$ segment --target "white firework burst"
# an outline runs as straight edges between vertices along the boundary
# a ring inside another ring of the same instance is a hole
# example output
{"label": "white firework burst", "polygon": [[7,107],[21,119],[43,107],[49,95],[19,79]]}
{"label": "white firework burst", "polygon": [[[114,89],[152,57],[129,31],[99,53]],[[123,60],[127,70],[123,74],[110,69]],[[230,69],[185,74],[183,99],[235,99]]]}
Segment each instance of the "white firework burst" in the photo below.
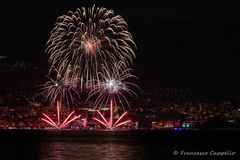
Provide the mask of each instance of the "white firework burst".
{"label": "white firework burst", "polygon": [[133,79],[137,79],[137,77],[131,74],[132,70],[132,69],[129,68],[125,69],[123,61],[118,63],[114,64],[115,65],[111,68],[107,68],[106,66],[103,66],[103,72],[99,73],[99,78],[100,76],[101,80],[96,80],[92,88],[91,89],[87,99],[88,100],[92,97],[96,97],[94,104],[95,108],[99,108],[103,106],[106,106],[109,101],[113,100],[114,105],[118,105],[118,101],[124,110],[125,110],[125,106],[130,107],[127,96],[133,97],[138,95],[134,92],[133,88],[138,88],[138,87],[135,83],[129,82],[128,81],[128,80]]}
{"label": "white firework burst", "polygon": [[49,56],[49,63],[61,72],[67,65],[76,66],[81,66],[76,71],[79,75],[86,83],[94,79],[99,79],[98,72],[101,72],[103,63],[108,68],[117,62],[122,61],[125,68],[128,68],[132,63],[135,54],[133,50],[136,46],[134,42],[131,34],[128,30],[128,26],[123,17],[119,15],[115,15],[113,10],[109,10],[105,8],[94,7],[90,8],[79,8],[74,12],[70,11],[65,15],[59,17],[56,22],[52,30],[51,35],[47,43],[47,47],[46,51]]}
{"label": "white firework burst", "polygon": [[58,100],[62,103],[66,103],[66,104],[69,108],[69,104],[73,102],[74,96],[78,97],[79,98],[80,96],[77,90],[78,86],[78,82],[79,82],[78,78],[75,77],[75,73],[74,71],[72,72],[69,68],[71,67],[67,67],[64,74],[62,74],[58,71],[56,69],[54,70],[56,74],[56,79],[50,78],[50,76],[47,76],[49,80],[43,85],[41,85],[41,91],[39,95],[43,96],[46,99],[44,100],[50,102],[50,105],[52,106],[56,105],[55,104]]}

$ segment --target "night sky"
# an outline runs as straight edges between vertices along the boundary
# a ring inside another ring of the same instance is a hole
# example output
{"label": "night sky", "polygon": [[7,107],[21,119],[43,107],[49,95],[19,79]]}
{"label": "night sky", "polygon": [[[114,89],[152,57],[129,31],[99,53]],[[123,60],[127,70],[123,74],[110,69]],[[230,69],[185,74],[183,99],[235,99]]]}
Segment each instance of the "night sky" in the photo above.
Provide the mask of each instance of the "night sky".
{"label": "night sky", "polygon": [[25,1],[9,1],[0,5],[1,19],[1,36],[0,55],[4,55],[26,59],[38,59],[41,61],[47,61],[47,57],[44,55],[45,45],[49,37],[51,29],[57,17],[66,13],[70,10],[74,11],[79,7],[91,7],[94,3],[98,6],[114,10],[116,14],[121,14],[127,22],[134,39],[138,47],[136,51],[137,57],[134,64],[135,72],[139,78],[138,84],[143,88],[163,88],[167,87],[176,88],[188,88],[192,89],[200,94],[221,96],[240,95],[240,24],[240,6],[236,4],[216,3],[186,3],[178,1],[167,1],[156,2],[149,0],[144,1],[124,0],[96,0],[56,1],[50,0],[45,2]]}

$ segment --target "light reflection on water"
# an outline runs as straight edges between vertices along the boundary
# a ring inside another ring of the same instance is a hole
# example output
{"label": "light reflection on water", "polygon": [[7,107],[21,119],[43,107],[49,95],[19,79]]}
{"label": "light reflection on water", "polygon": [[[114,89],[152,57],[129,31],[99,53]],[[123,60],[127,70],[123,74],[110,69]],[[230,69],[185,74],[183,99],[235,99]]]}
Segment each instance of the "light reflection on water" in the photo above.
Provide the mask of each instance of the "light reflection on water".
{"label": "light reflection on water", "polygon": [[73,138],[67,139],[49,139],[45,138],[41,140],[34,140],[36,139],[28,140],[2,140],[0,144],[0,160],[16,159],[27,160],[132,160],[153,159],[162,155],[159,151],[163,151],[158,145],[156,146],[149,143],[132,143],[131,139],[115,138],[109,138],[105,139],[99,138],[94,139],[90,138],[84,139],[86,138],[77,139]]}
{"label": "light reflection on water", "polygon": [[[223,151],[228,150],[239,151],[239,146],[236,140],[239,136],[238,132],[236,132],[225,134],[222,133],[218,134],[210,132],[199,134],[202,132],[197,132],[181,134],[171,134],[171,132],[150,132],[146,132],[142,135],[135,134],[131,135],[113,135],[112,133],[104,134],[87,134],[67,136],[58,132],[53,136],[44,136],[38,133],[29,132],[29,135],[24,132],[17,131],[11,132],[1,132],[0,133],[0,160],[7,160],[11,159],[16,160],[87,160],[134,160],[169,159],[180,158],[173,155],[173,151],[177,150],[196,151],[211,151],[209,150]],[[53,135],[52,131],[50,135]]]}
{"label": "light reflection on water", "polygon": [[110,143],[82,143],[74,142],[68,143],[59,141],[53,142],[45,142],[41,143],[41,147],[39,149],[39,159],[42,160],[69,160],[67,159],[76,160],[82,159],[87,160],[132,160],[136,159],[140,160],[141,158],[141,153],[143,152],[143,148],[141,146],[137,145],[122,144]]}

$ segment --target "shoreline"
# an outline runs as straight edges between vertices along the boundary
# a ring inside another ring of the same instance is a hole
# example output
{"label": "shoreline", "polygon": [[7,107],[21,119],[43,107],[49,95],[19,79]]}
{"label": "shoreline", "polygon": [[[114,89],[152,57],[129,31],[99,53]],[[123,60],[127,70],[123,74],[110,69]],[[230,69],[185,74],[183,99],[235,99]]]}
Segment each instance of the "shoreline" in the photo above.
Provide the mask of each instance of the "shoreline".
{"label": "shoreline", "polygon": [[1,143],[10,143],[13,145],[16,143],[31,143],[35,144],[42,143],[53,143],[57,142],[64,143],[96,144],[119,144],[140,145],[144,145],[153,146],[157,145],[181,148],[182,147],[193,147],[191,146],[200,147],[215,147],[224,149],[227,148],[239,149],[240,130],[233,130],[229,131],[225,130],[195,130],[177,131],[177,132],[170,130],[142,130],[120,131],[91,131],[83,130],[79,131],[69,130],[0,130],[0,139]]}

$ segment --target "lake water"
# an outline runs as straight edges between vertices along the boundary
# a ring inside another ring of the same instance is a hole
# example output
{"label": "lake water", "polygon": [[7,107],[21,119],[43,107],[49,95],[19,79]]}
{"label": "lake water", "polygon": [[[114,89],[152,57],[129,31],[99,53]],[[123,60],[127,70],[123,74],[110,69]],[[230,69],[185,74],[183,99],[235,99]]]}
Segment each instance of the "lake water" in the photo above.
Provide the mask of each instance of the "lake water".
{"label": "lake water", "polygon": [[[175,158],[177,159],[184,158],[184,156],[177,155],[173,155],[173,152],[185,150],[186,151],[202,151],[209,152],[213,150],[220,152],[232,150],[231,151],[237,154],[230,156],[225,156],[226,159],[237,158],[239,154],[237,145],[233,145],[238,143],[233,140],[240,133],[232,133],[231,141],[226,136],[226,134],[218,134],[214,139],[212,134],[202,135],[200,140],[198,133],[188,133],[184,135],[167,132],[163,134],[161,133],[157,133],[145,132],[140,135],[135,133],[121,134],[116,135],[107,133],[95,134],[87,136],[88,134],[78,135],[80,136],[72,135],[64,135],[61,133],[56,132],[49,134],[41,134],[37,133],[31,134],[31,130],[27,135],[22,130],[21,134],[13,132],[0,135],[0,159],[3,160],[13,159],[26,160],[137,160],[160,159],[158,160]],[[214,158],[221,158],[223,157],[216,156]],[[220,140],[225,137],[225,139]]]}
{"label": "lake water", "polygon": [[1,142],[0,148],[1,146],[0,154],[1,159],[18,159],[34,160],[32,159],[41,160],[81,160],[79,159],[88,160],[130,160],[153,159],[160,158],[165,156],[169,154],[167,149],[165,145],[165,147],[152,144],[145,144],[131,143],[124,141],[119,143],[119,139],[109,139],[102,142],[98,142],[94,143],[91,139],[84,139],[84,141],[91,141],[89,142],[82,142],[78,140],[70,139],[66,140],[62,139],[63,140],[55,140],[40,142],[25,141],[5,142]]}

